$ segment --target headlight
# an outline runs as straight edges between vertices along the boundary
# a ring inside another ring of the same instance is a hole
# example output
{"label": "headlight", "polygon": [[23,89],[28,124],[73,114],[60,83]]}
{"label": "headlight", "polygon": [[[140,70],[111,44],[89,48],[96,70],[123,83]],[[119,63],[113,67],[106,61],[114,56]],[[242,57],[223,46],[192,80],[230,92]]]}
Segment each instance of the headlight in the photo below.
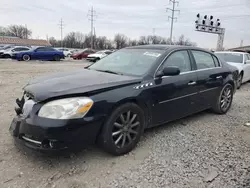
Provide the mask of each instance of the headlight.
{"label": "headlight", "polygon": [[87,97],[76,97],[72,98],[69,98],[56,100],[49,102],[44,105],[43,105],[38,114],[38,116],[51,119],[75,119],[84,117],[93,105],[93,100]]}

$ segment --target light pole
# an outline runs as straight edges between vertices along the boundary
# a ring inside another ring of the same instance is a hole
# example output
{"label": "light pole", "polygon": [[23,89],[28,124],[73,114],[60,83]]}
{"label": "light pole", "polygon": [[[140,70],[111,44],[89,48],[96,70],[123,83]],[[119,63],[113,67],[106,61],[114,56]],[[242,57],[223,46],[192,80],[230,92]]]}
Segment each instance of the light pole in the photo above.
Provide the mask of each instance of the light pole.
{"label": "light pole", "polygon": [[214,17],[212,15],[209,17],[206,15],[202,18],[200,14],[197,14],[197,20],[195,21],[195,25],[196,31],[203,32],[207,33],[216,34],[218,35],[217,48],[217,50],[223,50],[224,37],[225,33],[225,28],[221,28],[221,24],[220,19],[218,19],[215,21],[214,22]]}

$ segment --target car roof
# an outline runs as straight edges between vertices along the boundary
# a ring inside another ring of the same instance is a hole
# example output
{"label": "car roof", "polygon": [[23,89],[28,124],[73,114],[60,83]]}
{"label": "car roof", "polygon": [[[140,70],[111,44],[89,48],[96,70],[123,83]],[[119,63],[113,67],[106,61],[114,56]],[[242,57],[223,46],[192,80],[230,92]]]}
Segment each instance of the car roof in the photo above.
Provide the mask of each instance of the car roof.
{"label": "car roof", "polygon": [[126,47],[126,49],[142,49],[163,50],[168,51],[166,50],[182,49],[194,49],[199,50],[206,51],[210,53],[212,53],[204,49],[196,47],[190,46],[174,45],[156,44],[152,44],[150,45],[142,45],[136,46]]}
{"label": "car roof", "polygon": [[213,53],[229,53],[242,54],[249,54],[245,52],[240,52],[230,51],[216,51]]}

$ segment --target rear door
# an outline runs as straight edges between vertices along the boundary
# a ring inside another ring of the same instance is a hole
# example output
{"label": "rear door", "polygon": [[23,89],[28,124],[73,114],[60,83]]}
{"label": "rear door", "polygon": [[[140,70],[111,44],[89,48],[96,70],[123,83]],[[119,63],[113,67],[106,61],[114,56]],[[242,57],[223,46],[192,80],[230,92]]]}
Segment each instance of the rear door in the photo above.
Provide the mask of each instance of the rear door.
{"label": "rear door", "polygon": [[152,90],[152,98],[154,103],[152,112],[153,114],[153,125],[159,124],[186,116],[193,113],[198,109],[195,102],[197,93],[198,91],[196,83],[197,81],[197,76],[196,71],[193,71],[193,67],[191,63],[189,54],[187,50],[181,50],[172,53],[165,61],[158,70],[159,71],[168,66],[175,66],[179,68],[181,72],[180,75],[172,76],[164,76],[161,78],[155,78],[155,82]]}
{"label": "rear door", "polygon": [[199,92],[198,98],[199,108],[201,110],[206,109],[210,107],[214,104],[216,98],[219,94],[223,85],[223,77],[227,75],[222,74],[221,68],[222,68],[219,61],[217,57],[207,52],[202,51],[198,50],[191,50],[192,56],[197,68],[197,77],[198,75],[197,85]]}

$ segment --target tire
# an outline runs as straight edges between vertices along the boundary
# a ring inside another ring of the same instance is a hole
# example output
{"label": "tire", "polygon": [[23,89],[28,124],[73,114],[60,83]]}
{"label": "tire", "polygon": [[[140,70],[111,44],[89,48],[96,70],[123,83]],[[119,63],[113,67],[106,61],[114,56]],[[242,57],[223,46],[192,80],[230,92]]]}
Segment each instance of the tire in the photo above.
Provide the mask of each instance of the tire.
{"label": "tire", "polygon": [[227,84],[226,83],[221,91],[219,96],[217,97],[216,102],[213,108],[212,109],[215,113],[220,114],[226,114],[230,108],[233,100],[233,88],[232,84],[228,83]]}
{"label": "tire", "polygon": [[25,54],[22,56],[22,60],[25,61],[30,61],[31,58],[30,55]]}
{"label": "tire", "polygon": [[99,57],[95,59],[95,62],[99,61],[101,59]]}
{"label": "tire", "polygon": [[238,78],[237,83],[237,89],[240,89],[241,85],[242,85],[243,73],[241,72]]}
{"label": "tire", "polygon": [[[145,118],[143,110],[137,105],[133,103],[127,103],[118,107],[113,111],[104,124],[100,137],[99,141],[105,151],[113,155],[117,156],[125,154],[129,152],[137,146],[135,145],[139,142],[140,138],[144,131],[145,123]],[[132,123],[126,123],[130,121]]]}
{"label": "tire", "polygon": [[54,55],[53,59],[55,60],[53,61],[60,61],[60,59],[61,59],[59,55]]}
{"label": "tire", "polygon": [[7,58],[5,59],[10,58],[12,57],[8,54],[4,54],[3,58]]}

